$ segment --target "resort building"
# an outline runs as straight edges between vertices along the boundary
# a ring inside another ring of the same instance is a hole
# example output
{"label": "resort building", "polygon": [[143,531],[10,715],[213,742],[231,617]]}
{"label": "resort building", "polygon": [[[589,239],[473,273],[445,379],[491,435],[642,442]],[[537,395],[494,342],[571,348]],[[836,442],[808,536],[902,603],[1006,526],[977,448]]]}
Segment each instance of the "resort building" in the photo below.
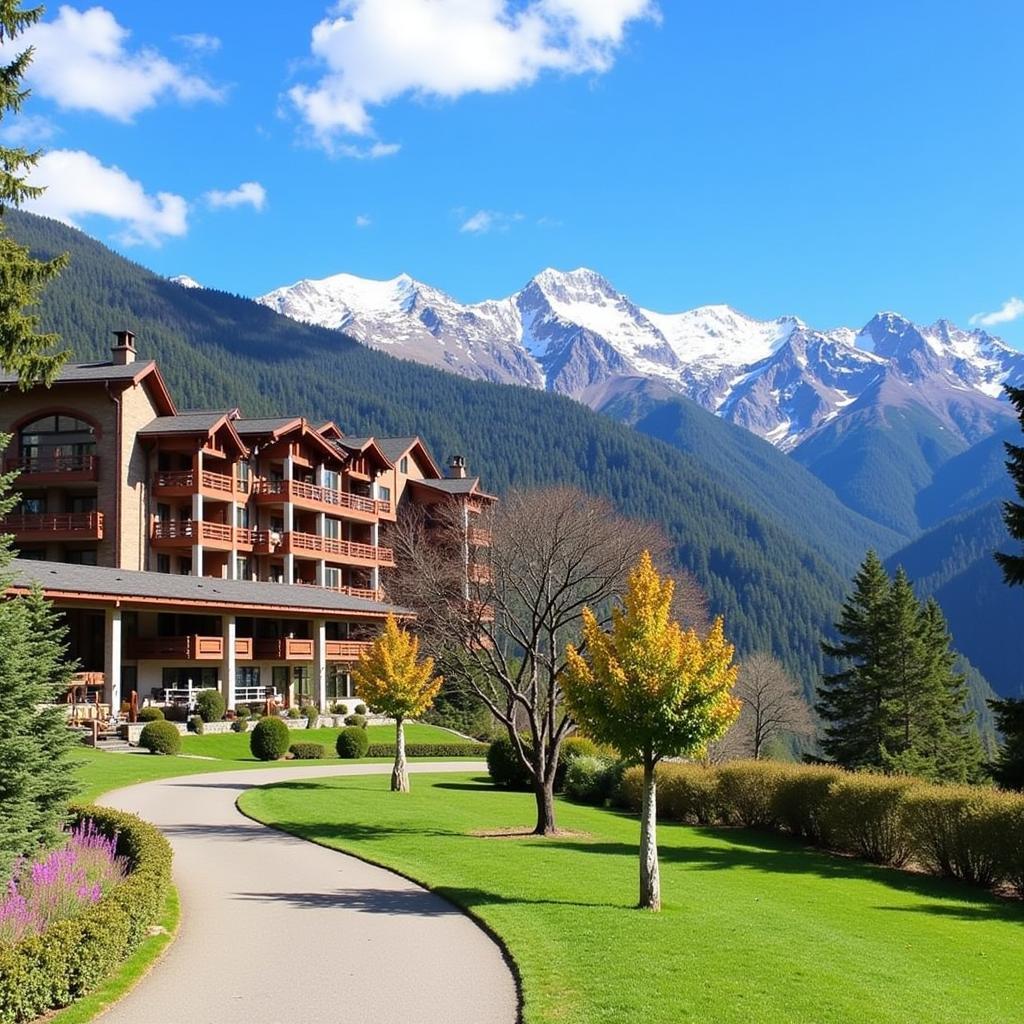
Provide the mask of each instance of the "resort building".
{"label": "resort building", "polygon": [[315,425],[301,417],[246,419],[237,408],[179,412],[155,361],[139,361],[133,334],[121,331],[108,362],[67,364],[51,387],[20,390],[16,378],[0,375],[0,433],[10,437],[3,463],[21,499],[17,508],[0,521],[0,532],[12,534],[18,553],[14,594],[37,582],[66,616],[72,655],[79,662],[76,690],[118,711],[132,700],[187,701],[198,688],[219,687],[229,705],[272,698],[284,703],[326,703],[352,695],[349,669],[388,613],[406,614],[387,602],[385,572],[396,564],[386,539],[403,505],[456,501],[465,525],[464,559],[468,581],[485,571],[476,556],[489,539],[472,521],[491,500],[457,455],[445,474],[418,437],[349,437],[333,423]]}

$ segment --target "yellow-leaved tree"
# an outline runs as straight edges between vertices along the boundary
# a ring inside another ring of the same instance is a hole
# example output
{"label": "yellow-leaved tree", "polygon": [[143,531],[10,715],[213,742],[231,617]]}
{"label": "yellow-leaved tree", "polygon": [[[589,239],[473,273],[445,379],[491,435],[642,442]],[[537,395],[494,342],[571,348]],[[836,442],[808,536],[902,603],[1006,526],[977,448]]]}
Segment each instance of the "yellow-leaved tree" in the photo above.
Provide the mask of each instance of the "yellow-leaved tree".
{"label": "yellow-leaved tree", "polygon": [[352,673],[359,695],[376,711],[396,719],[396,758],[391,781],[391,791],[407,792],[410,788],[405,751],[404,719],[419,715],[430,707],[442,684],[442,677],[433,675],[434,663],[431,657],[419,659],[419,639],[399,626],[393,616],[389,615],[383,631],[374,641],[369,650],[361,655]]}
{"label": "yellow-leaved tree", "polygon": [[567,703],[581,730],[597,740],[614,745],[624,757],[642,764],[644,774],[640,856],[640,908],[661,909],[656,830],[656,765],[664,757],[696,754],[726,731],[739,714],[741,702],[730,693],[737,677],[733,646],[725,640],[722,618],[717,618],[704,637],[670,618],[674,581],[661,578],[646,551],[629,575],[623,607],[614,609],[611,628],[605,632],[589,609],[584,611],[582,653],[574,647],[567,649],[567,667],[562,682]]}

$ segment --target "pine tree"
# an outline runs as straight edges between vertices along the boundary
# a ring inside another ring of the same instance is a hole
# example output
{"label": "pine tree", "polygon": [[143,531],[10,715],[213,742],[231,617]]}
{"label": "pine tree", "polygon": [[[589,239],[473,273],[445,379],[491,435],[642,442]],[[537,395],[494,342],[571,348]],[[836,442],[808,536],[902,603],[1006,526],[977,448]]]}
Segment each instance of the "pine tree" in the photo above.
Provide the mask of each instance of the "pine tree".
{"label": "pine tree", "polygon": [[993,778],[1002,787],[1007,789],[1024,790],[1024,699],[1006,699],[989,701],[995,716],[996,727],[1004,739],[995,761],[990,767]]}
{"label": "pine tree", "polygon": [[[60,338],[55,334],[38,332],[39,316],[25,311],[37,302],[44,285],[57,276],[67,262],[67,254],[45,261],[33,259],[28,248],[8,238],[0,221],[0,366],[19,376],[20,386],[25,389],[40,381],[50,384],[68,353],[51,351]],[[6,209],[19,206],[27,199],[39,196],[43,189],[28,184],[27,177],[41,155],[23,148],[0,146],[0,218]],[[33,55],[30,48],[20,52],[8,63],[0,67],[0,123],[8,116],[17,114],[29,93],[22,86],[22,80]],[[42,6],[24,10],[19,0],[0,0],[0,43],[12,39],[39,20],[43,12]]]}
{"label": "pine tree", "polygon": [[835,627],[841,638],[839,643],[821,642],[824,655],[842,662],[840,670],[823,678],[818,688],[817,712],[826,725],[820,743],[826,756],[837,763],[852,768],[882,766],[882,751],[886,741],[885,681],[880,675],[883,629],[890,593],[889,577],[876,553],[869,551],[855,577],[853,592],[842,608],[840,618]]}

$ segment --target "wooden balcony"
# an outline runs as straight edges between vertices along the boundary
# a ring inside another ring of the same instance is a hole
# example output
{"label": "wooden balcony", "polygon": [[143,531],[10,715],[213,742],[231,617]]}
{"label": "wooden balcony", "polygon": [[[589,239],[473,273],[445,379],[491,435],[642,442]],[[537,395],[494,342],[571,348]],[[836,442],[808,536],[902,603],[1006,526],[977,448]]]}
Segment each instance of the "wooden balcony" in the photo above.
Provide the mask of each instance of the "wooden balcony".
{"label": "wooden balcony", "polygon": [[154,494],[159,497],[188,497],[198,493],[215,500],[233,500],[248,493],[246,482],[235,479],[232,475],[203,470],[198,475],[192,470],[158,472],[153,479]]}
{"label": "wooden balcony", "polygon": [[283,534],[282,551],[301,557],[322,558],[330,562],[376,566],[395,566],[393,549],[331,538],[307,533],[293,531]]}
{"label": "wooden balcony", "polygon": [[5,472],[15,472],[19,474],[17,481],[18,486],[30,485],[34,486],[57,485],[96,481],[98,477],[99,459],[95,454],[75,455],[42,454],[34,456],[26,456],[4,459]]}
{"label": "wooden balcony", "polygon": [[234,548],[241,551],[252,551],[254,544],[254,531],[247,528],[233,528],[228,524],[190,520],[153,520],[151,540],[154,546],[160,548],[188,548],[195,544],[201,545],[205,548],[228,551]]}
{"label": "wooden balcony", "polygon": [[253,656],[256,660],[279,661],[312,661],[314,656],[314,643],[313,639],[288,638],[278,639],[254,639],[253,644]]}
{"label": "wooden balcony", "polygon": [[372,646],[371,641],[327,640],[325,647],[326,660],[330,661],[353,662],[357,661],[362,653],[369,651]]}
{"label": "wooden balcony", "polygon": [[235,651],[236,659],[243,660],[251,660],[253,657],[253,642],[252,638],[236,637],[235,642]]}
{"label": "wooden balcony", "polygon": [[348,476],[363,480],[370,481],[370,469],[368,460],[364,457],[357,457],[350,460],[344,467],[344,471]]}
{"label": "wooden balcony", "polygon": [[258,504],[275,504],[292,503],[299,507],[371,522],[375,521],[379,515],[391,515],[391,502],[374,499],[360,495],[299,481],[277,480],[258,480],[252,490]]}
{"label": "wooden balcony", "polygon": [[0,519],[0,532],[14,534],[17,542],[35,541],[86,540],[99,540],[103,539],[104,517],[102,512],[87,512],[85,513],[53,513],[11,514]]}
{"label": "wooden balcony", "polygon": [[154,638],[135,638],[128,646],[128,657],[141,660],[223,661],[224,649],[223,637],[216,636],[186,635]]}
{"label": "wooden balcony", "polygon": [[487,584],[491,582],[492,578],[492,573],[490,567],[486,565],[474,563],[470,563],[467,567],[467,578],[471,583],[480,584]]}
{"label": "wooden balcony", "polygon": [[492,542],[492,534],[490,530],[480,528],[470,527],[467,531],[467,540],[470,545],[478,547],[489,547]]}

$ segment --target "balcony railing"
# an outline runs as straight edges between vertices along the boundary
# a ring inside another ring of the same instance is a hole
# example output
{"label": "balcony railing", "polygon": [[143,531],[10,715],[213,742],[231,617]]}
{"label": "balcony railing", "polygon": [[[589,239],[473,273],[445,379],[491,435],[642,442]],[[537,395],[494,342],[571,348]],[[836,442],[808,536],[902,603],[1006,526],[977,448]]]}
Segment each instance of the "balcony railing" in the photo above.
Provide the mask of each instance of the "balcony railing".
{"label": "balcony railing", "polygon": [[470,527],[467,531],[467,540],[470,545],[482,547],[490,546],[492,541],[492,534],[490,530],[474,527]]}
{"label": "balcony railing", "polygon": [[152,538],[154,542],[165,542],[181,544],[209,544],[228,547],[251,548],[254,542],[254,530],[242,527],[234,528],[226,524],[192,520],[172,520],[155,520],[153,524]]}
{"label": "balcony railing", "polygon": [[324,505],[333,508],[363,512],[373,515],[391,514],[391,501],[384,501],[301,481],[271,480],[259,480],[254,484],[253,493],[257,498],[264,497],[300,504]]}
{"label": "balcony railing", "polygon": [[291,553],[310,554],[330,559],[367,561],[383,565],[391,566],[395,565],[393,549],[320,536],[313,534],[292,531],[284,534],[284,551]]}
{"label": "balcony railing", "polygon": [[[196,492],[196,473],[192,470],[158,472],[154,479],[154,489],[159,493],[177,492],[190,494]],[[200,490],[205,493],[230,495],[237,491],[244,492],[248,489],[243,481],[236,482],[232,476],[203,469],[199,474]]]}
{"label": "balcony railing", "polygon": [[371,641],[327,640],[325,647],[326,660],[352,662],[357,661],[362,653],[368,652],[372,645]]}
{"label": "balcony railing", "polygon": [[21,538],[31,535],[40,539],[102,539],[104,516],[99,512],[85,512],[81,513],[45,513],[13,514],[0,518],[0,532],[10,532]]}
{"label": "balcony railing", "polygon": [[186,635],[154,638],[137,638],[128,645],[129,656],[139,660],[222,660],[224,652],[223,638],[218,636]]}
{"label": "balcony railing", "polygon": [[256,660],[287,661],[293,660],[304,661],[312,661],[314,654],[314,643],[313,639],[295,638],[281,638],[279,639],[254,639],[253,644],[253,655]]}
{"label": "balcony railing", "polygon": [[486,584],[491,582],[492,576],[490,567],[482,564],[470,563],[467,567],[467,576],[470,582],[478,584]]}
{"label": "balcony railing", "polygon": [[72,454],[66,455],[48,453],[4,459],[5,472],[18,472],[23,477],[41,477],[66,478],[72,480],[93,480],[97,479],[99,458],[93,454]]}

